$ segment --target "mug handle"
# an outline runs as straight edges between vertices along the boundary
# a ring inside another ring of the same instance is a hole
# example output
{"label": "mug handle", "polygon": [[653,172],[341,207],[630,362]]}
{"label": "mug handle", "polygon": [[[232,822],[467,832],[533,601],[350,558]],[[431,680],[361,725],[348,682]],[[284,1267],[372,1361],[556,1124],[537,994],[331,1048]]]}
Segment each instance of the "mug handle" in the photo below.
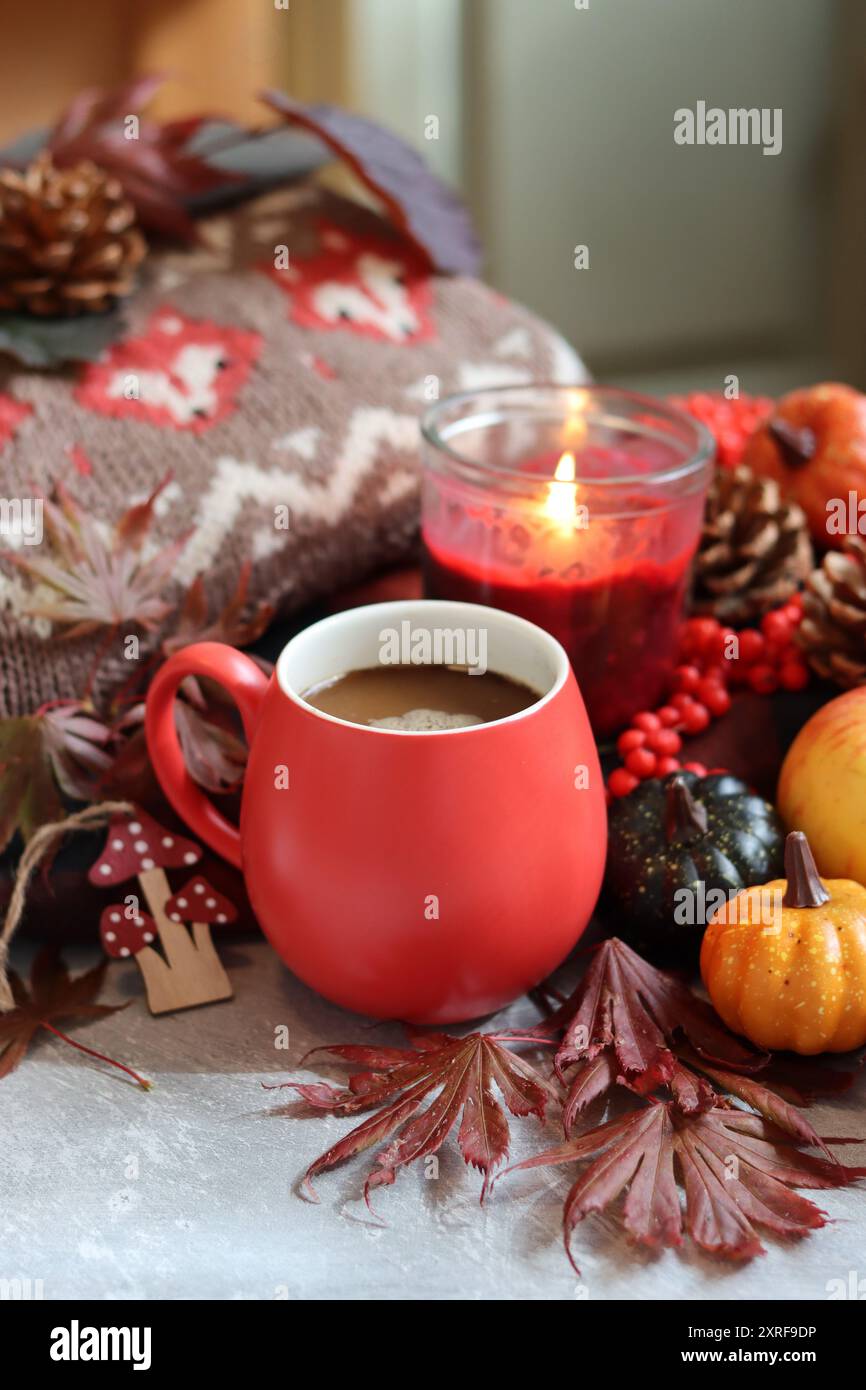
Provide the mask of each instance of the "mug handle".
{"label": "mug handle", "polygon": [[226,688],[238,707],[248,743],[252,742],[269,679],[250,658],[234,648],[218,642],[201,642],[189,646],[172,655],[157,672],[147,694],[145,724],[148,752],[158,779],[168,799],[182,819],[202,841],[237,868],[241,868],[241,844],[239,830],[219,812],[213,802],[192,779],[185,764],[175,725],[174,702],[178,686],[189,675],[213,679]]}

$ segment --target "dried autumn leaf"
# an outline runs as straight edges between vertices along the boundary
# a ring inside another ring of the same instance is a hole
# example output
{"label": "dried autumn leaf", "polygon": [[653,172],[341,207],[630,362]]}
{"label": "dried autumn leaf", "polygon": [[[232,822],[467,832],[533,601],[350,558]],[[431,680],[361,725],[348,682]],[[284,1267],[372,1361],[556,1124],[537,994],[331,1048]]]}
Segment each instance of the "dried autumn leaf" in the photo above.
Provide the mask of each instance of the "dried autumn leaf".
{"label": "dried autumn leaf", "polygon": [[98,798],[102,781],[114,760],[108,749],[115,738],[110,728],[96,716],[89,705],[76,701],[63,701],[44,707],[37,713],[42,725],[44,745],[55,777],[63,793],[74,800],[90,801]]}
{"label": "dried autumn leaf", "polygon": [[[314,1161],[306,1171],[305,1184],[316,1201],[312,1180],[318,1174],[386,1140],[392,1141],[376,1156],[377,1167],[368,1175],[364,1190],[366,1202],[373,1187],[392,1184],[399,1169],[438,1150],[463,1112],[456,1141],[465,1161],[484,1173],[482,1201],[494,1169],[508,1156],[509,1132],[506,1116],[494,1093],[494,1084],[512,1115],[544,1117],[548,1100],[557,1098],[551,1086],[529,1063],[506,1048],[499,1035],[473,1033],[461,1039],[447,1034],[413,1035],[411,1049],[346,1045],[315,1049],[367,1069],[351,1077],[347,1089],[340,1090],[324,1083],[285,1083],[313,1107],[340,1115],[350,1115],[379,1106],[378,1111]],[[433,1098],[422,1114],[417,1114],[424,1101]],[[516,1033],[506,1039],[509,1043],[521,1040]]]}
{"label": "dried autumn leaf", "polygon": [[160,123],[139,118],[135,138],[129,138],[128,118],[147,105],[164,80],[160,74],[137,78],[109,91],[90,89],[79,94],[62,115],[48,136],[47,145],[56,166],[64,169],[88,159],[116,177],[135,206],[139,222],[146,229],[188,242],[196,239],[196,226],[186,207],[193,198],[218,188],[242,182],[238,176],[217,168],[189,149],[190,141],[205,122],[205,117]]}
{"label": "dried autumn leaf", "polygon": [[175,563],[187,540],[189,532],[147,556],[142,549],[153,523],[155,502],[171,479],[168,474],[145,501],[132,506],[121,516],[107,540],[99,526],[59,483],[55,487],[56,500],[42,498],[46,542],[52,555],[41,560],[15,551],[8,558],[40,585],[29,594],[25,610],[30,616],[46,618],[66,627],[67,639],[82,637],[105,628],[116,629],[126,623],[153,630],[172,609],[162,594],[172,580]]}
{"label": "dried autumn leaf", "polygon": [[[569,1136],[582,1112],[617,1083],[642,1096],[651,1096],[661,1085],[667,1088],[682,1114],[694,1115],[725,1103],[724,1095],[736,1096],[799,1141],[818,1146],[833,1157],[808,1120],[795,1107],[810,1087],[835,1092],[850,1084],[850,1073],[838,1074],[804,1067],[798,1092],[796,1063],[785,1068],[765,1055],[745,1050],[741,1041],[728,1031],[710,1008],[675,977],[653,967],[615,938],[602,944],[573,995],[540,1027],[544,1035],[560,1030],[565,1033],[555,1060],[558,1075],[569,1086],[563,1109],[563,1130]],[[680,1037],[688,1037],[694,1047],[682,1046]],[[749,1074],[760,1070],[760,1080]]]}
{"label": "dried autumn leaf", "polygon": [[14,1008],[0,1015],[0,1079],[9,1076],[22,1061],[38,1032],[43,1029],[80,1050],[125,1072],[145,1090],[150,1085],[126,1066],[69,1038],[54,1026],[52,1020],[68,1019],[93,1020],[111,1015],[128,1005],[101,1005],[94,1002],[102,987],[108,962],[103,960],[95,968],[71,978],[56,948],[48,946],[35,957],[31,970],[29,990],[15,972],[10,972],[9,980],[15,1004]]}
{"label": "dried autumn leaf", "polygon": [[[766,1068],[761,1070],[761,1079],[794,1104],[809,1105],[815,1097],[836,1095],[850,1088],[857,1074],[857,1070],[828,1066],[825,1060],[789,1054],[773,1054]],[[866,1061],[866,1052],[862,1051],[854,1058],[857,1069]]]}
{"label": "dried autumn leaf", "polygon": [[46,746],[42,721],[36,715],[0,720],[0,852],[6,848],[18,830],[25,841],[43,824],[59,819],[63,813],[62,801],[52,773],[50,757]]}
{"label": "dried autumn leaf", "polygon": [[57,369],[71,362],[95,362],[127,328],[126,307],[122,304],[109,312],[64,318],[41,318],[31,314],[14,315],[5,313],[0,317],[0,353],[16,358],[26,367]]}
{"label": "dried autumn leaf", "polygon": [[65,814],[60,792],[75,800],[93,800],[99,795],[101,779],[113,763],[107,747],[112,738],[111,731],[82,703],[70,701],[45,706],[34,715],[0,720],[0,853],[19,830],[25,841],[43,824],[60,819]]}
{"label": "dried autumn leaf", "polygon": [[434,269],[450,273],[477,275],[480,265],[480,247],[468,212],[458,198],[427,167],[422,157],[399,137],[362,117],[328,105],[305,105],[271,89],[261,94],[261,100],[289,123],[305,129],[323,141],[383,203],[391,220],[418,249]]}
{"label": "dried autumn leaf", "polygon": [[[681,1245],[684,1231],[705,1251],[730,1259],[746,1259],[764,1252],[758,1232],[763,1229],[785,1237],[800,1236],[826,1224],[826,1213],[792,1189],[796,1187],[827,1189],[847,1185],[866,1175],[866,1168],[848,1168],[796,1149],[784,1132],[759,1116],[720,1107],[686,1116],[674,1102],[655,1102],[509,1168],[506,1172],[593,1159],[571,1188],[564,1208],[564,1232],[567,1255],[576,1269],[570,1243],[575,1226],[590,1213],[605,1211],[626,1190],[622,1222],[633,1240],[650,1248]],[[675,1160],[687,1202],[683,1211],[678,1193]]]}
{"label": "dried autumn leaf", "polygon": [[226,724],[219,722],[219,715],[207,709],[204,714],[183,699],[175,702],[175,719],[178,736],[187,769],[194,781],[210,792],[223,793],[236,790],[243,778],[247,761],[248,750],[241,738]]}
{"label": "dried autumn leaf", "polygon": [[[563,1034],[555,1059],[556,1072],[564,1082],[566,1072],[575,1065],[578,1069],[571,1079],[564,1112],[569,1126],[579,1112],[619,1080],[641,1094],[650,1094],[657,1086],[669,1083],[678,1065],[670,1044],[684,1036],[700,1055],[736,1070],[756,1070],[766,1064],[767,1056],[748,1048],[723,1025],[711,1007],[673,976],[656,969],[618,938],[611,938],[597,948],[590,965],[573,993],[536,1031],[541,1037]],[[686,1106],[700,1107],[707,1101],[696,1078],[696,1094]],[[589,1065],[607,1053],[607,1062],[594,1066]]]}
{"label": "dried autumn leaf", "polygon": [[231,597],[212,621],[210,617],[203,578],[199,576],[189,587],[172,633],[162,644],[163,651],[167,656],[193,642],[218,641],[230,645],[241,647],[251,644],[265,631],[273,616],[273,605],[258,602],[249,612],[248,588],[252,569],[251,561],[246,560],[241,567],[235,589]]}
{"label": "dried autumn leaf", "polygon": [[[189,677],[182,682],[174,707],[175,723],[186,767],[194,781],[211,793],[228,793],[237,789],[244,775],[248,754],[236,708],[221,687],[214,682]],[[102,794],[140,802],[151,800],[155,787],[143,726],[145,706],[140,702],[128,710],[116,727],[120,737],[117,751],[99,786]]]}
{"label": "dried autumn leaf", "polygon": [[[689,1063],[690,1073],[687,1068],[678,1068],[679,1073],[694,1076],[694,1070],[700,1070],[725,1092],[736,1097],[793,1138],[797,1142],[820,1148],[830,1161],[836,1161],[833,1154],[808,1120],[798,1108],[768,1084],[763,1073],[760,1078],[727,1071],[709,1064],[693,1053],[685,1049],[680,1055]],[[836,1140],[831,1142],[848,1142]]]}

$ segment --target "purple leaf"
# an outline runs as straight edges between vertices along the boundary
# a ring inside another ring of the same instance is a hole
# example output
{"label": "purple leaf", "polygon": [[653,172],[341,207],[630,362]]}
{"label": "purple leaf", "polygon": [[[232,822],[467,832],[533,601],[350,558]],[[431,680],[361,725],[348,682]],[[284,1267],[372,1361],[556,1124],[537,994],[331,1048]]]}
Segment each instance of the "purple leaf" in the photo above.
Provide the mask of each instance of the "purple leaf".
{"label": "purple leaf", "polygon": [[369,120],[324,104],[307,106],[294,101],[280,92],[271,90],[262,93],[260,98],[290,124],[299,125],[320,139],[383,201],[394,224],[419,248],[434,269],[450,273],[476,275],[480,269],[481,250],[468,213],[459,199],[427,167],[420,155],[402,140]]}

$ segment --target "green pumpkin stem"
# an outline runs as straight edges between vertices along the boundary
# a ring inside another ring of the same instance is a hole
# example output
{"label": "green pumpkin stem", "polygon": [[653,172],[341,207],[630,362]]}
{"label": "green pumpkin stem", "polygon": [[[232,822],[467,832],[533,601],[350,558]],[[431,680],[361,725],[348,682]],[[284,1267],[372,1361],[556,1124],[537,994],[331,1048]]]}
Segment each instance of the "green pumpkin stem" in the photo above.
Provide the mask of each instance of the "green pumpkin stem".
{"label": "green pumpkin stem", "polygon": [[664,823],[665,836],[669,843],[675,840],[686,844],[691,843],[706,834],[708,826],[707,812],[705,806],[693,797],[688,785],[681,776],[674,776],[667,787]]}
{"label": "green pumpkin stem", "polygon": [[830,897],[821,880],[806,835],[800,831],[794,831],[787,835],[785,847],[785,873],[787,884],[782,906],[794,908],[816,908],[827,902]]}
{"label": "green pumpkin stem", "polygon": [[798,468],[808,463],[816,451],[816,441],[814,433],[806,427],[798,428],[782,417],[776,417],[769,421],[767,428],[775,442],[787,467]]}

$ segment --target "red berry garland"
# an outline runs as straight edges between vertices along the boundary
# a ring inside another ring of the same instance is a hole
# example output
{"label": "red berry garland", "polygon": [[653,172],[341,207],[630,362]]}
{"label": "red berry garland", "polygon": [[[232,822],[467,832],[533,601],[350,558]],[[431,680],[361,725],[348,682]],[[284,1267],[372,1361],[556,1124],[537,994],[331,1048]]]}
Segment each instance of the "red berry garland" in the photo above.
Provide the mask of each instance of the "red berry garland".
{"label": "red berry garland", "polygon": [[735,399],[729,399],[720,393],[694,392],[683,397],[670,397],[671,403],[697,419],[707,427],[716,441],[718,465],[725,468],[734,468],[742,459],[746,442],[758,427],[768,418],[775,404],[770,397],[742,395]]}
{"label": "red berry garland", "polygon": [[610,774],[607,784],[610,797],[625,797],[644,779],[666,776],[682,768],[704,777],[709,769],[695,761],[680,762],[677,756],[682,750],[684,736],[699,734],[731,708],[730,687],[746,687],[759,694],[770,694],[779,688],[791,691],[802,689],[809,681],[809,671],[794,641],[796,629],[802,617],[802,602],[799,596],[764,616],[759,629],[743,629],[740,633],[707,616],[687,619],[681,633],[681,664],[675,668],[670,696],[658,710],[639,712],[617,740],[617,749],[624,763]]}

